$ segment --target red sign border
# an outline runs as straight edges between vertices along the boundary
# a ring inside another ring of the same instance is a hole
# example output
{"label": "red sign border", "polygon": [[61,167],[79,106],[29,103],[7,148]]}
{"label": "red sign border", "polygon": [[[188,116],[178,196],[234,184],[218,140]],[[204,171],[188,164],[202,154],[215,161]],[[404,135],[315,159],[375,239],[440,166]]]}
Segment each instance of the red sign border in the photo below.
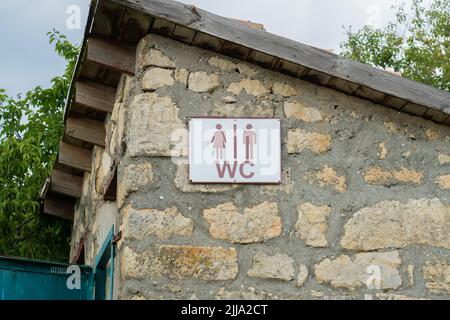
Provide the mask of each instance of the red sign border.
{"label": "red sign border", "polygon": [[[227,117],[205,116],[193,116],[187,118],[188,138],[189,136],[188,143],[188,183],[193,185],[198,184],[224,185],[236,184],[237,185],[282,185],[282,152],[281,148],[282,144],[282,133],[281,118],[252,117]],[[243,182],[245,181],[239,182],[214,182],[192,181],[190,173],[189,155],[190,149],[190,123],[192,119],[250,119],[263,120],[261,119],[268,120],[278,120],[279,124],[280,132],[280,180],[277,182]]]}

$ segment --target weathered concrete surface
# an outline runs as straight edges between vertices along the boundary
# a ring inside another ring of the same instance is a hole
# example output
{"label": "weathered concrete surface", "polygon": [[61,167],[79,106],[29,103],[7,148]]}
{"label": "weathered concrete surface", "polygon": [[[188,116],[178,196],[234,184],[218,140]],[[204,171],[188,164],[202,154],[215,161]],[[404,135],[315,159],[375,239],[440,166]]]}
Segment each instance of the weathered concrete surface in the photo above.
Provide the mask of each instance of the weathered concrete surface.
{"label": "weathered concrete surface", "polygon": [[401,248],[410,245],[422,244],[439,247],[450,248],[450,206],[442,203],[437,199],[421,199],[417,200],[410,200],[406,203],[402,203],[398,201],[383,201],[373,206],[363,208],[354,214],[352,218],[344,225],[344,235],[341,242],[342,247],[346,249],[357,250],[371,250],[385,248]]}

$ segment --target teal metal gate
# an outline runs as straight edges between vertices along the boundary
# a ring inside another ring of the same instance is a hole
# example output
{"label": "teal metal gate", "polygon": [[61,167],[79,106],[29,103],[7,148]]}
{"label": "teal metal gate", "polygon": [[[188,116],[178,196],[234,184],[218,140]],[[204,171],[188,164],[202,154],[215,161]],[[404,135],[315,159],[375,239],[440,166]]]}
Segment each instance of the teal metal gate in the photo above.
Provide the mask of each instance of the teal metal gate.
{"label": "teal metal gate", "polygon": [[114,276],[114,258],[115,254],[114,235],[114,226],[112,226],[95,259],[93,267],[41,261],[22,258],[0,256],[0,300],[113,300]]}
{"label": "teal metal gate", "polygon": [[92,299],[93,283],[92,271],[90,267],[56,263],[25,259],[0,256],[0,300],[83,300]]}

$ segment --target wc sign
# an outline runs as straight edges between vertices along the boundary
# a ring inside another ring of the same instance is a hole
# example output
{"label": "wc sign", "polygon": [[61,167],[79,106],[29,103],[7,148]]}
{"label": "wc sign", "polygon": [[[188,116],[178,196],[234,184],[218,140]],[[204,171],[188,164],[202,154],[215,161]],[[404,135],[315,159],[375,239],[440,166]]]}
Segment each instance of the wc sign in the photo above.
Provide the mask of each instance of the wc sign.
{"label": "wc sign", "polygon": [[189,122],[189,178],[191,183],[259,183],[276,184],[281,182],[281,124],[279,119],[233,118],[191,118]]}

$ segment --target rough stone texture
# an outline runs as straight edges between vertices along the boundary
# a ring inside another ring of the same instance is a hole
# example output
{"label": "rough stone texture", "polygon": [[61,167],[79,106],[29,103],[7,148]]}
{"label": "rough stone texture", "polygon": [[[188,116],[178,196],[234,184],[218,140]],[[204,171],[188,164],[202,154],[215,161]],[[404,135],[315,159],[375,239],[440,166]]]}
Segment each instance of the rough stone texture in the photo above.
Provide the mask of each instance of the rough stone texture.
{"label": "rough stone texture", "polygon": [[229,59],[230,58],[226,58],[215,56],[212,57],[208,59],[208,64],[213,67],[220,69],[222,71],[229,72],[233,72],[238,71],[238,72],[250,77],[254,76],[258,74],[258,70],[256,68],[249,64],[244,62],[238,62],[236,63]]}
{"label": "rough stone texture", "polygon": [[275,82],[272,87],[272,93],[278,95],[285,97],[289,97],[294,96],[297,94],[297,90],[294,87],[287,83],[281,82]]}
{"label": "rough stone texture", "polygon": [[438,176],[435,181],[439,186],[441,189],[450,190],[450,175],[441,175],[443,176]]}
{"label": "rough stone texture", "polygon": [[378,300],[428,300],[423,298],[410,296],[400,294],[388,293],[376,293],[375,295]]}
{"label": "rough stone texture", "polygon": [[408,133],[408,129],[402,125],[397,123],[393,121],[388,121],[383,123],[385,127],[388,131],[389,132],[393,134],[397,134],[401,133],[402,134],[406,134]]}
{"label": "rough stone texture", "polygon": [[164,69],[160,68],[153,68],[146,71],[142,79],[142,90],[155,90],[161,87],[174,85],[173,70]]}
{"label": "rough stone texture", "polygon": [[152,164],[148,162],[143,162],[145,163],[132,164],[125,166],[123,171],[122,182],[124,188],[127,192],[136,191],[141,188],[153,182],[153,171]]}
{"label": "rough stone texture", "polygon": [[226,96],[222,97],[222,101],[227,104],[233,104],[237,102],[237,98],[235,96],[229,95],[230,96]]}
{"label": "rough stone texture", "polygon": [[384,142],[381,142],[378,144],[379,148],[379,158],[382,160],[386,158],[388,152],[386,146]]}
{"label": "rough stone texture", "polygon": [[368,183],[373,185],[377,185],[390,186],[398,184],[408,184],[419,185],[423,178],[423,173],[413,169],[402,167],[398,170],[386,170],[379,167],[373,167],[368,169],[364,175],[364,180]]}
{"label": "rough stone texture", "polygon": [[311,290],[310,295],[312,299],[323,299],[325,295],[324,293],[319,291],[313,290]]}
{"label": "rough stone texture", "polygon": [[129,206],[123,210],[124,221],[123,226],[123,231],[125,239],[133,239],[142,240],[150,236],[155,236],[160,239],[166,239],[173,236],[188,236],[192,235],[194,226],[192,220],[183,216],[176,208],[168,208],[163,211],[152,209],[136,209]]}
{"label": "rough stone texture", "polygon": [[[105,143],[107,152],[113,156],[111,157],[118,157],[122,152],[122,144],[125,132],[126,110],[122,102],[116,102],[113,109],[109,122],[106,126],[107,128],[107,134]],[[109,132],[108,130],[109,126]]]}
{"label": "rough stone texture", "polygon": [[308,278],[309,272],[308,273],[308,268],[307,266],[302,264],[302,265],[299,266],[299,271],[297,277],[297,281],[296,286],[299,288],[303,286],[306,282]]}
{"label": "rough stone texture", "polygon": [[317,109],[305,107],[302,103],[298,102],[284,102],[284,113],[287,118],[294,118],[299,119],[305,122],[315,122],[323,120],[323,116]]}
{"label": "rough stone texture", "polygon": [[276,300],[280,298],[280,297],[272,293],[261,290],[257,290],[253,287],[249,287],[248,289],[237,291],[230,291],[223,287],[216,293],[215,298],[217,300]]}
{"label": "rough stone texture", "polygon": [[96,181],[96,190],[99,194],[103,194],[105,188],[112,173],[112,159],[108,152],[106,151],[102,148],[101,151],[101,159],[100,157],[98,158],[102,160],[98,163],[97,169],[98,168],[97,172]]}
{"label": "rough stone texture", "polygon": [[331,136],[327,134],[321,134],[313,132],[308,132],[304,130],[300,129],[292,129],[288,131],[287,140],[287,149],[288,153],[300,153],[307,149],[308,149],[315,153],[323,153],[328,151],[331,147]]}
{"label": "rough stone texture", "polygon": [[428,139],[429,140],[433,141],[439,139],[439,132],[433,129],[429,128],[427,130],[426,128],[425,134]]}
{"label": "rough stone texture", "polygon": [[166,56],[160,51],[155,49],[150,49],[142,58],[142,65],[143,67],[154,66],[162,68],[175,68],[175,63]]}
{"label": "rough stone texture", "polygon": [[315,247],[326,247],[328,244],[326,236],[328,225],[328,217],[331,211],[331,208],[327,206],[316,206],[310,203],[303,203],[297,207],[298,213],[298,218],[296,223],[295,228],[300,238],[305,241],[307,245]]}
{"label": "rough stone texture", "polygon": [[136,191],[145,186],[153,182],[153,171],[152,164],[148,162],[136,164],[131,164],[123,167],[122,174],[119,175],[119,180],[117,186],[117,196],[119,207],[121,207],[129,193]]}
{"label": "rough stone texture", "polygon": [[414,265],[408,265],[407,267],[408,281],[408,285],[409,287],[413,287],[414,285]]}
{"label": "rough stone texture", "polygon": [[229,191],[238,188],[238,185],[226,184],[189,184],[189,177],[188,166],[183,164],[177,165],[174,182],[176,188],[180,191],[187,193],[201,192],[204,193],[217,193]]}
{"label": "rough stone texture", "polygon": [[231,202],[224,203],[212,208],[204,210],[203,215],[210,225],[210,233],[213,238],[224,239],[236,243],[246,243],[263,242],[269,239],[280,236],[282,227],[281,217],[279,217],[278,208],[276,203],[269,203],[267,201],[253,207],[245,208],[243,213],[240,213],[237,207]]}
{"label": "rough stone texture", "polygon": [[339,176],[337,172],[332,168],[328,166],[324,166],[324,168],[316,173],[314,177],[315,181],[316,179],[320,186],[320,187],[329,186],[333,187],[334,189],[340,193],[341,193],[345,192],[347,188],[346,184],[346,180],[344,176]]}
{"label": "rough stone texture", "polygon": [[428,290],[432,293],[437,294],[446,294],[450,295],[450,264],[446,263],[435,263],[427,262],[427,264],[423,266],[423,276],[425,281],[425,285]]}
{"label": "rough stone texture", "polygon": [[372,250],[384,248],[401,248],[410,245],[420,244],[446,248],[450,248],[450,206],[442,203],[437,199],[421,199],[417,200],[410,200],[404,204],[397,201],[383,201],[372,206],[366,207],[361,209],[350,218],[344,226],[344,235],[341,242],[342,248],[353,250]]}
{"label": "rough stone texture", "polygon": [[241,62],[237,64],[238,72],[248,77],[253,77],[259,74],[260,73],[260,69],[257,68],[253,65],[245,62]]}
{"label": "rough stone texture", "polygon": [[363,253],[357,254],[353,257],[342,255],[334,259],[326,258],[315,266],[315,275],[317,280],[321,283],[327,283],[336,288],[345,288],[354,290],[359,288],[366,287],[367,281],[371,275],[368,271],[368,266],[376,266],[380,268],[381,274],[381,289],[396,289],[400,287],[402,283],[402,279],[399,270],[401,262],[398,251],[393,251],[389,252]]}
{"label": "rough stone texture", "polygon": [[449,164],[450,162],[450,155],[442,153],[441,152],[438,156],[438,160],[440,164]]}
{"label": "rough stone texture", "polygon": [[180,83],[183,84],[186,88],[188,83],[189,71],[186,69],[178,69],[176,70],[175,71],[175,80]]}
{"label": "rough stone texture", "polygon": [[259,97],[262,96],[266,95],[270,93],[270,90],[264,86],[264,85],[261,81],[257,80],[249,79],[244,79],[237,83],[231,83],[228,88],[228,91],[234,94],[235,95],[239,95],[243,89],[247,94]]}
{"label": "rough stone texture", "polygon": [[293,259],[288,256],[284,254],[276,254],[272,256],[259,252],[258,252],[253,259],[253,266],[247,273],[250,277],[255,277],[273,279],[277,279],[285,281],[289,281],[294,279],[295,275],[295,269],[293,263]]}
{"label": "rough stone texture", "polygon": [[237,253],[234,248],[210,247],[179,246],[173,245],[161,245],[154,248],[150,248],[142,253],[138,253],[129,247],[125,247],[122,256],[121,266],[122,266],[122,278],[135,278],[139,279],[148,277],[153,279],[157,279],[166,276],[173,279],[184,279],[193,278],[205,280],[214,280],[218,281],[231,280],[235,279],[238,272]]}
{"label": "rough stone texture", "polygon": [[193,91],[201,93],[204,92],[211,92],[221,86],[221,82],[219,76],[215,74],[208,74],[202,71],[191,73],[190,72],[188,82],[188,88]]}
{"label": "rough stone texture", "polygon": [[138,94],[134,99],[131,107],[132,109],[131,119],[128,126],[129,130],[128,139],[128,149],[131,156],[171,156],[171,139],[173,132],[184,128],[181,122],[178,118],[178,112],[179,110],[170,97],[161,97],[154,93]]}
{"label": "rough stone texture", "polygon": [[259,104],[251,103],[238,105],[234,103],[216,104],[211,111],[211,116],[232,117],[268,117],[270,118],[274,116],[275,106],[272,104],[264,101]]}
{"label": "rough stone texture", "polygon": [[237,68],[236,64],[232,61],[228,59],[221,58],[216,56],[213,56],[215,57],[211,57],[208,61],[208,64],[214,67],[216,67],[222,70],[223,71],[233,71]]}

